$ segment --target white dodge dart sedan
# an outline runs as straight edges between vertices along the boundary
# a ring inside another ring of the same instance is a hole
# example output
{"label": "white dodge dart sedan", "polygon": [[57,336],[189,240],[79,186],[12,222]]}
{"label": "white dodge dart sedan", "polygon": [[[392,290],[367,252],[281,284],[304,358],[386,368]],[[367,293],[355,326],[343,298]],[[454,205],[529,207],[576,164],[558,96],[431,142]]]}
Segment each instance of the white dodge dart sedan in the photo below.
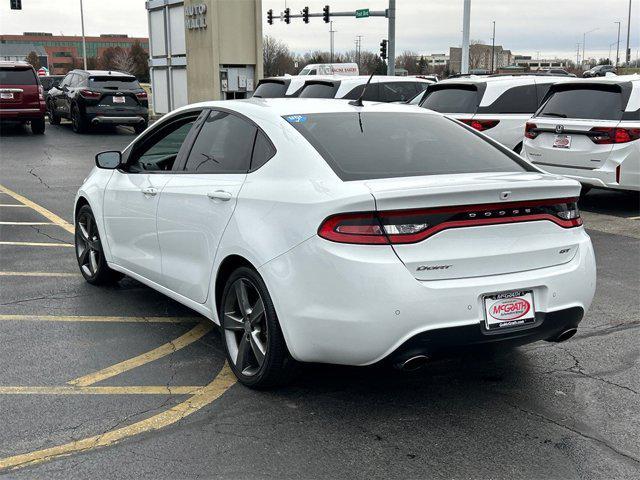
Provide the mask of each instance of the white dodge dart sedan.
{"label": "white dodge dart sedan", "polygon": [[259,388],[287,382],[301,361],[365,366],[386,359],[408,370],[452,348],[475,344],[517,345],[539,340],[562,341],[572,336],[592,301],[595,288],[595,261],[590,238],[584,231],[576,202],[581,187],[576,181],[545,173],[477,131],[432,111],[412,106],[309,99],[255,99],[192,104],[163,117],[121,152],[102,152],[95,157],[97,165],[79,191],[75,202],[76,252],[81,273],[93,285],[116,281],[125,273],[197,311],[221,326],[228,362],[242,384]]}

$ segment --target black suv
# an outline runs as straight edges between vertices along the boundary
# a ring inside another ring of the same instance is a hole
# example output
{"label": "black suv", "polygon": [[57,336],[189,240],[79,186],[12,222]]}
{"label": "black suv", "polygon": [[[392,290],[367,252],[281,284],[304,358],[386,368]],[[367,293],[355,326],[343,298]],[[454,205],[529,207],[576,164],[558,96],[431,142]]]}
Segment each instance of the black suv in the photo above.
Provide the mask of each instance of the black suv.
{"label": "black suv", "polygon": [[588,70],[583,73],[583,77],[587,78],[598,77],[602,77],[606,76],[606,73],[616,73],[616,68],[612,65],[598,65]]}
{"label": "black suv", "polygon": [[136,133],[141,133],[148,125],[148,103],[147,94],[134,76],[118,72],[108,71],[96,71],[74,70],[67,74],[60,84],[49,91],[47,107],[51,124],[57,125],[63,117],[71,120],[73,130],[78,133],[85,132],[89,125],[109,124],[114,125],[129,125],[134,127]]}

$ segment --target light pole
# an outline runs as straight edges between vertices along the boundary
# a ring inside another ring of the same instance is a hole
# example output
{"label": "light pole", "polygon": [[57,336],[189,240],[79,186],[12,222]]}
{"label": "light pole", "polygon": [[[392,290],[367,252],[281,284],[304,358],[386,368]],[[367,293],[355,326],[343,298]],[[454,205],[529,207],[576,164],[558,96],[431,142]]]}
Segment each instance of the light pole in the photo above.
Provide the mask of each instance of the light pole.
{"label": "light pole", "polygon": [[83,0],[80,0],[80,4],[81,26],[82,36],[83,56],[84,70],[87,70],[87,64],[86,47],[85,32],[84,27],[83,6]]}
{"label": "light pole", "polygon": [[617,69],[619,62],[619,54],[620,38],[620,34],[621,22],[619,21],[617,21],[613,23],[615,23],[618,25],[617,44],[616,57],[615,66]]}
{"label": "light pole", "polygon": [[597,28],[596,28],[589,31],[583,33],[583,43],[582,48],[583,46],[582,57],[582,63],[584,64],[586,59],[585,54],[586,35],[595,31],[599,29]]}
{"label": "light pole", "polygon": [[463,17],[463,36],[461,54],[461,74],[469,74],[469,45],[470,23],[471,0],[464,0]]}
{"label": "light pole", "polygon": [[626,65],[629,66],[631,60],[630,39],[630,30],[631,18],[632,4],[632,0],[629,0],[628,18],[627,33],[626,51],[625,52]]}
{"label": "light pole", "polygon": [[492,54],[491,61],[491,73],[494,73],[494,68],[495,48],[495,21],[492,21],[493,25],[492,44],[492,51],[491,56]]}
{"label": "light pole", "polygon": [[388,63],[387,68],[387,75],[391,76],[395,76],[395,30],[396,8],[396,0],[389,0],[388,15],[388,44],[387,59]]}
{"label": "light pole", "polygon": [[333,63],[334,57],[334,33],[336,32],[333,28],[333,21],[331,21],[330,24],[330,63]]}

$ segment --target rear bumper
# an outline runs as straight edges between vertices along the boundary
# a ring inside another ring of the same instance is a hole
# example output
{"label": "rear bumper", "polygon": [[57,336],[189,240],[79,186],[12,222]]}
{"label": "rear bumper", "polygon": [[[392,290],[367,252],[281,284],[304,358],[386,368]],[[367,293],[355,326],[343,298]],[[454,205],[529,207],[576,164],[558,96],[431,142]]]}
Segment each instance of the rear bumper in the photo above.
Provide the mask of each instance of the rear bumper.
{"label": "rear bumper", "polygon": [[[533,325],[540,330],[516,335],[526,343],[549,337],[549,331],[562,328],[565,324],[556,324],[564,311],[578,307],[583,313],[589,309],[595,291],[596,271],[594,254],[590,239],[581,227],[576,238],[577,252],[571,260],[559,265],[514,273],[468,278],[422,281],[416,279],[389,246],[363,246],[331,243],[316,236],[262,266],[259,270],[269,288],[289,350],[299,361],[362,365],[372,364],[392,354],[412,338],[429,332],[450,331],[454,337],[460,332],[474,332],[470,336],[454,343],[477,343],[478,338],[493,342],[498,341],[498,335],[481,336],[484,319],[483,294],[514,290],[533,290],[536,311],[544,320]],[[505,340],[516,334],[514,330],[500,335]]]}
{"label": "rear bumper", "polygon": [[0,108],[0,121],[25,121],[39,119],[43,118],[45,114],[46,108]]}
{"label": "rear bumper", "polygon": [[123,125],[134,125],[144,123],[146,120],[146,118],[142,116],[107,116],[97,115],[90,119],[91,124],[100,124]]}

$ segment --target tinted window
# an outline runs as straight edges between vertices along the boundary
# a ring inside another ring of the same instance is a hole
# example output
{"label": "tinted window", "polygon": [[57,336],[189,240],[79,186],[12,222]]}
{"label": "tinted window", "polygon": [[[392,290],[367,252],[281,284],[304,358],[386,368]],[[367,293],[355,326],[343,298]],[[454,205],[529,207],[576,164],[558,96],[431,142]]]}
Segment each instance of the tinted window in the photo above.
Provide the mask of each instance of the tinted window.
{"label": "tinted window", "polygon": [[256,127],[237,116],[224,112],[213,111],[204,123],[192,148],[185,166],[185,170],[198,173],[240,173],[249,171],[251,155],[256,131]]}
{"label": "tinted window", "polygon": [[4,68],[0,68],[0,84],[5,85],[36,85],[36,78],[34,73],[32,69],[24,69]]}
{"label": "tinted window", "polygon": [[88,87],[91,88],[115,90],[141,89],[140,85],[135,77],[125,77],[103,76],[90,76],[88,82]]}
{"label": "tinted window", "polygon": [[127,165],[127,170],[132,173],[136,173],[144,171],[167,171],[171,170],[182,145],[184,142],[196,118],[192,117],[188,117],[161,128],[157,133],[153,134],[148,138],[142,139],[140,145],[135,147]]}
{"label": "tinted window", "polygon": [[538,116],[544,116],[564,118],[597,119],[610,120],[621,120],[623,112],[622,97],[621,92],[610,89],[590,88],[573,88],[560,90],[553,93],[538,113]]}
{"label": "tinted window", "polygon": [[258,169],[274,156],[276,152],[275,149],[264,133],[258,130],[254,146],[251,164],[251,170],[253,171]]}
{"label": "tinted window", "polygon": [[333,84],[323,83],[313,83],[311,84],[307,84],[300,93],[299,97],[306,98],[334,98],[337,88]]}
{"label": "tinted window", "polygon": [[[366,91],[363,100],[368,101],[380,101],[379,88],[379,83],[370,84],[366,87]],[[354,88],[342,98],[347,99],[353,100],[359,98],[365,87],[364,83]]]}
{"label": "tinted window", "polygon": [[534,84],[511,87],[503,93],[490,105],[478,109],[477,113],[501,113],[505,114],[514,113],[527,113],[532,114],[537,110],[538,104],[536,89]]}
{"label": "tinted window", "polygon": [[254,97],[267,98],[284,98],[288,87],[284,82],[263,82],[258,85],[253,95]]}
{"label": "tinted window", "polygon": [[44,76],[46,77],[40,77],[40,81],[42,85],[44,90],[47,91],[56,86],[59,84],[61,79],[59,78],[48,76]]}
{"label": "tinted window", "polygon": [[380,88],[381,100],[387,102],[395,102],[406,101],[413,97],[417,93],[416,84],[413,82],[385,82],[379,84]]}
{"label": "tinted window", "polygon": [[425,95],[425,91],[422,91],[407,103],[414,105],[419,105]]}
{"label": "tinted window", "polygon": [[436,89],[432,91],[427,91],[426,97],[421,105],[422,107],[444,113],[475,113],[479,103],[478,94],[476,88],[470,89],[453,87],[449,88]]}
{"label": "tinted window", "polygon": [[317,150],[343,181],[423,175],[487,172],[517,172],[526,171],[525,163],[520,164],[475,134],[451,120],[441,116],[415,113],[355,113],[351,112],[286,116],[291,125],[303,135]]}

